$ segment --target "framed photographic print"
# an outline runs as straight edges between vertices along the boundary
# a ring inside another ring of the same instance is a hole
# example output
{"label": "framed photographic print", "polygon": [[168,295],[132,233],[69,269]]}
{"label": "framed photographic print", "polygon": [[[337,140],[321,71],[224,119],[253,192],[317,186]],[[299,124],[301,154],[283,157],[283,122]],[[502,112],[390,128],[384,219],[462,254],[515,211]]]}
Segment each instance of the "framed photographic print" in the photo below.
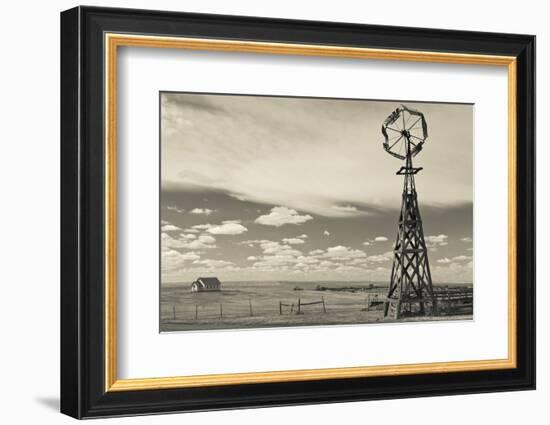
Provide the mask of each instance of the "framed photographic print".
{"label": "framed photographic print", "polygon": [[61,14],[61,159],[62,165],[61,412],[80,418],[530,389],[535,387],[535,329],[534,36],[86,7],[77,7]]}

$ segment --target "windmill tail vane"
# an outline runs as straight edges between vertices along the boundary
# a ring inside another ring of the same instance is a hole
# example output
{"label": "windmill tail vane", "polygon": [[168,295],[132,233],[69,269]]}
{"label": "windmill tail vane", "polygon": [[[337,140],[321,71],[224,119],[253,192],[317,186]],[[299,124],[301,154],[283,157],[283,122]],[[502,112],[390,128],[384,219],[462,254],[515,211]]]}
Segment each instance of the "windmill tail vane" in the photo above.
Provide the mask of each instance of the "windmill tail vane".
{"label": "windmill tail vane", "polygon": [[382,133],[384,137],[383,148],[391,155],[401,160],[405,160],[405,164],[395,174],[404,176],[404,180],[401,209],[398,221],[398,230],[393,252],[393,261],[389,288],[385,303],[384,314],[386,318],[396,320],[405,316],[430,314],[437,315],[437,306],[434,294],[428,256],[428,251],[425,241],[414,176],[423,169],[413,167],[412,158],[422,150],[428,136],[426,120],[422,112],[401,105],[386,118],[382,125]]}

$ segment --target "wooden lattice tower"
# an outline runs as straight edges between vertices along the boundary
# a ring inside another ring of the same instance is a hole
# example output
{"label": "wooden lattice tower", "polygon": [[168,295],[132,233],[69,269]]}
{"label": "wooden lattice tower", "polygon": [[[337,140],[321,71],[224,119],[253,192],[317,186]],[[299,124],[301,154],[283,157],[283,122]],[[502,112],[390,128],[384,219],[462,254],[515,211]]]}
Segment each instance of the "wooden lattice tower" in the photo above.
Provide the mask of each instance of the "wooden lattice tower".
{"label": "wooden lattice tower", "polygon": [[384,147],[387,152],[400,159],[405,160],[405,165],[395,174],[404,176],[401,211],[399,217],[398,230],[394,250],[393,262],[389,289],[384,310],[384,317],[396,320],[405,315],[432,314],[437,314],[437,307],[434,295],[428,257],[428,250],[425,242],[415,183],[415,176],[422,168],[413,167],[412,158],[420,152],[428,135],[426,122],[423,114],[415,110],[402,106],[388,117],[381,128],[385,138]]}

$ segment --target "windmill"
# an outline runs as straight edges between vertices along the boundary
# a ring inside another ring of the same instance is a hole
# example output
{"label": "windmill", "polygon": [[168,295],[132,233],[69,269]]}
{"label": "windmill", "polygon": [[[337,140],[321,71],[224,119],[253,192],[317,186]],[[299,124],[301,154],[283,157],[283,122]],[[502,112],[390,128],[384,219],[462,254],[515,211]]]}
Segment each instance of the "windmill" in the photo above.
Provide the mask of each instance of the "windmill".
{"label": "windmill", "polygon": [[423,169],[413,167],[412,159],[422,150],[428,136],[427,125],[424,115],[420,112],[402,105],[387,117],[382,126],[382,133],[384,137],[383,148],[391,155],[406,162],[395,174],[404,176],[401,211],[399,216],[398,229],[394,250],[392,270],[389,289],[384,309],[384,317],[396,320],[406,315],[427,314],[437,314],[437,307],[434,295],[428,257],[428,251],[425,243],[421,217],[419,209],[414,176]]}

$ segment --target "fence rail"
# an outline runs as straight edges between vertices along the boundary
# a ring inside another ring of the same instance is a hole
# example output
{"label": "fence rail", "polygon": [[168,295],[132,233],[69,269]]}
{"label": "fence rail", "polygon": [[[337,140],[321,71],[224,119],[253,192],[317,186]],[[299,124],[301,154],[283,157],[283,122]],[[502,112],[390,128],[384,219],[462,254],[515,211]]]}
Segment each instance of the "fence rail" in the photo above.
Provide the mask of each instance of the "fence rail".
{"label": "fence rail", "polygon": [[[325,301],[323,296],[319,301],[302,302],[301,298],[299,297],[296,304],[297,309],[296,314],[304,314],[303,308],[306,306],[318,305],[322,305],[323,309],[323,313],[326,313],[326,306]],[[290,307],[290,313],[288,314],[293,314],[295,305],[294,303],[289,304],[279,301],[279,314],[283,316],[283,307]]]}

